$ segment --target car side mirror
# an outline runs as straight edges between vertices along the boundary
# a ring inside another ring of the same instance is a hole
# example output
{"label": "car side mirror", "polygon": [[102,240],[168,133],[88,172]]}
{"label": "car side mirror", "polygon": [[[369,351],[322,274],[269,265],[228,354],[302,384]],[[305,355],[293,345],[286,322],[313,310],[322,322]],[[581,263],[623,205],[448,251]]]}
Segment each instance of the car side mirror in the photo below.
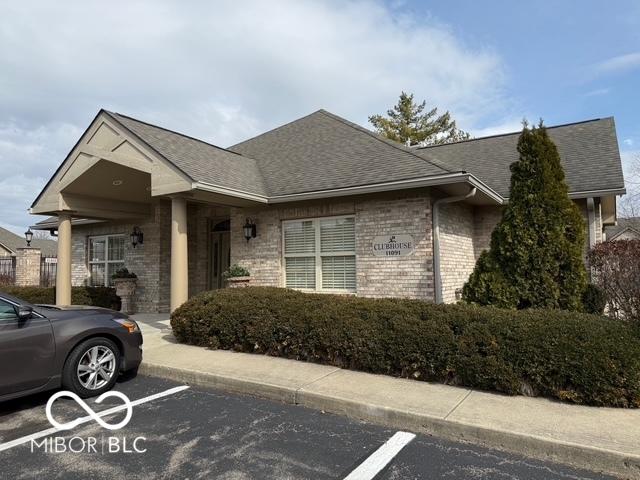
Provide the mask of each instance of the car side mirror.
{"label": "car side mirror", "polygon": [[19,320],[23,321],[28,319],[32,317],[33,312],[33,308],[30,306],[19,306],[15,309],[17,310],[17,315]]}

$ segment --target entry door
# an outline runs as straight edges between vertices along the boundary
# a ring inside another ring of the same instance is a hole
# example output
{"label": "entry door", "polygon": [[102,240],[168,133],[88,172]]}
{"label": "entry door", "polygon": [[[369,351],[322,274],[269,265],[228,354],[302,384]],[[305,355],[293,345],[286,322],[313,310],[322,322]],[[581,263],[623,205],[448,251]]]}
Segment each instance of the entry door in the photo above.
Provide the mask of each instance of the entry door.
{"label": "entry door", "polygon": [[230,262],[230,232],[211,232],[211,242],[210,289],[218,289],[224,287],[224,281],[222,274],[229,268]]}

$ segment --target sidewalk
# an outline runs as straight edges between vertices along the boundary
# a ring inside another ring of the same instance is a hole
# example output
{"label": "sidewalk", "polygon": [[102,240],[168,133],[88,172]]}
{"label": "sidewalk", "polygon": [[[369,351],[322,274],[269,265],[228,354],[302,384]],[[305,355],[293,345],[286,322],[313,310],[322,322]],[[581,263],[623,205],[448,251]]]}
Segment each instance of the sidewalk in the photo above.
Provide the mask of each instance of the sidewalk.
{"label": "sidewalk", "polygon": [[631,410],[577,406],[538,398],[512,397],[455,387],[344,370],[338,368],[266,356],[208,349],[178,344],[172,336],[167,315],[141,314],[133,317],[140,323],[144,337],[144,358],[140,373],[192,384],[211,387],[273,399],[361,419],[393,427],[459,441],[467,441],[524,455],[614,474],[626,478],[640,478],[640,410]]}

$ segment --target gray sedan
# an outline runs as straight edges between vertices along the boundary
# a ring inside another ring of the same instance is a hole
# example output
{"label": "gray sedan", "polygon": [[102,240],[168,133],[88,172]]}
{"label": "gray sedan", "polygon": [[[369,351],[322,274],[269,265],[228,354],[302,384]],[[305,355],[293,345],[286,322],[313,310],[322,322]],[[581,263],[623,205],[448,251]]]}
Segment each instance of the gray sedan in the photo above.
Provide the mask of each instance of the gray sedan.
{"label": "gray sedan", "polygon": [[142,336],[138,325],[124,314],[103,308],[79,306],[61,307],[45,305],[33,305],[6,294],[0,292],[0,401],[61,387],[74,392],[83,398],[99,395],[112,388],[120,372],[136,371],[142,359]]}

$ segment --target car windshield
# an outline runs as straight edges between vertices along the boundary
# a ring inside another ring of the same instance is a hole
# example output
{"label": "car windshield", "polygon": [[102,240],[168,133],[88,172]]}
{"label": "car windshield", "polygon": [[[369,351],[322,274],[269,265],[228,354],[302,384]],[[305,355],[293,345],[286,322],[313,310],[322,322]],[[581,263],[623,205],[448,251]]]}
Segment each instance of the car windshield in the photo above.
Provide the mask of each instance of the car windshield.
{"label": "car windshield", "polygon": [[30,303],[21,299],[8,294],[2,291],[0,291],[0,298],[2,298],[12,303],[24,306],[29,306],[33,307],[34,306]]}

